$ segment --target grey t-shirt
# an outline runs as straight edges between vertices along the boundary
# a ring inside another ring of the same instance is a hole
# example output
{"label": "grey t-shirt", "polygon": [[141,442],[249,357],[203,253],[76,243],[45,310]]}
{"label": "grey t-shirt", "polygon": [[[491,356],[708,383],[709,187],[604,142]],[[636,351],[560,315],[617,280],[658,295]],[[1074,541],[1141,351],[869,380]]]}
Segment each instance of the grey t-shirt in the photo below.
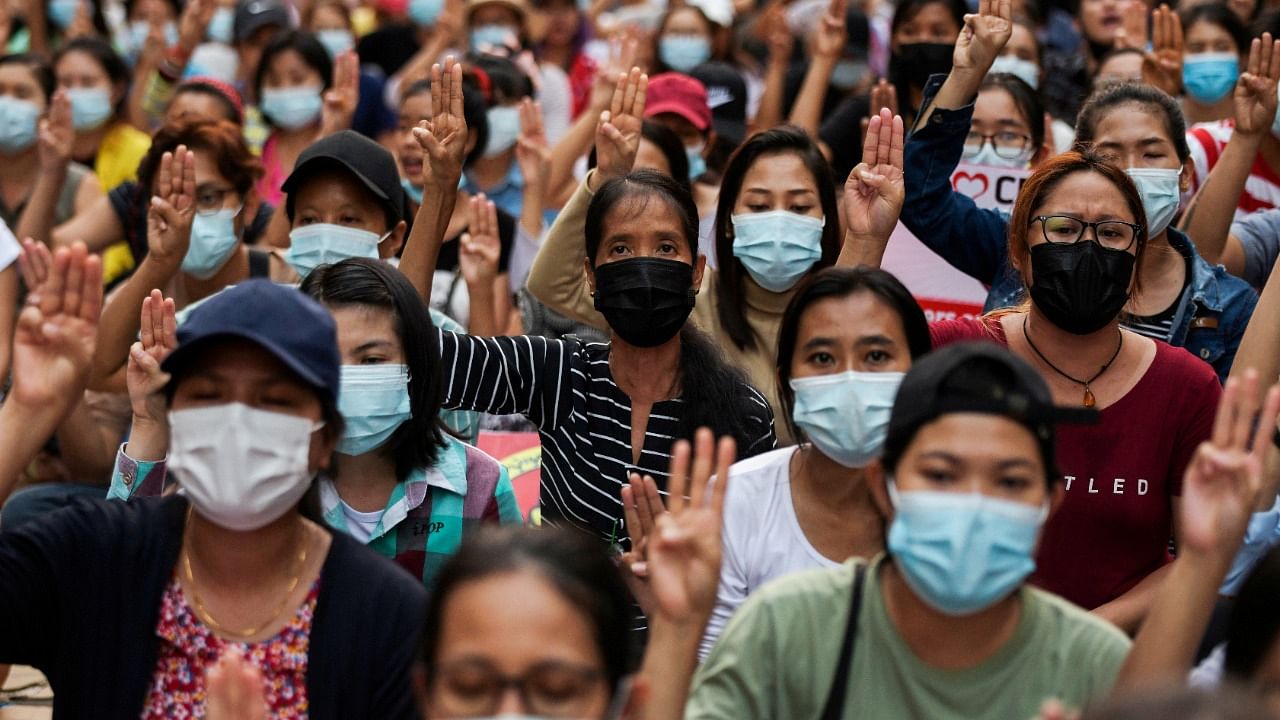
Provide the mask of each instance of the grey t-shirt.
{"label": "grey t-shirt", "polygon": [[1280,208],[1276,208],[1252,213],[1232,223],[1230,233],[1240,240],[1245,255],[1245,267],[1242,279],[1255,287],[1263,287],[1280,254]]}

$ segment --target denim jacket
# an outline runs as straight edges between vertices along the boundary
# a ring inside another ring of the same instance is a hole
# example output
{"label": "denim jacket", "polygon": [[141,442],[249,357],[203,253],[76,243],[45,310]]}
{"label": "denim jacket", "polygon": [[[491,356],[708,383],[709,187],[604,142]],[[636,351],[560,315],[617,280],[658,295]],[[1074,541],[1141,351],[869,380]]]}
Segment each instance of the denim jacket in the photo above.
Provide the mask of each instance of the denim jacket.
{"label": "denim jacket", "polygon": [[[974,104],[955,110],[936,109],[923,125],[917,124],[904,148],[905,203],[900,220],[919,240],[954,267],[989,287],[985,311],[1018,305],[1026,294],[1021,279],[1008,260],[1008,215],[1000,210],[978,208],[972,199],[952,190],[951,177],[960,161],[965,137],[971,125]],[[1228,274],[1221,265],[1211,266],[1199,255],[1188,237],[1173,228],[1169,229],[1169,244],[1190,259],[1191,275],[1176,308],[1171,336],[1162,340],[1184,348],[1211,365],[1222,380],[1226,378],[1258,298],[1256,292],[1242,280]],[[923,106],[927,108],[945,78],[935,74],[926,86]]]}

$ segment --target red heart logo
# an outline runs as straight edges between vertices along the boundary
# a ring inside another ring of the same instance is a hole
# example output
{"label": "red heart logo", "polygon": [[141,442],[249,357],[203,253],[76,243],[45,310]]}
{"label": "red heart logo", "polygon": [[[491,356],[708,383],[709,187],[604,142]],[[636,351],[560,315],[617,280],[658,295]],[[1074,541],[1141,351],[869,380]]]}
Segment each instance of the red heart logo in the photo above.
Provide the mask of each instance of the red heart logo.
{"label": "red heart logo", "polygon": [[987,192],[989,188],[989,182],[987,176],[982,173],[972,173],[958,171],[953,175],[952,184],[955,191],[974,199],[978,198]]}

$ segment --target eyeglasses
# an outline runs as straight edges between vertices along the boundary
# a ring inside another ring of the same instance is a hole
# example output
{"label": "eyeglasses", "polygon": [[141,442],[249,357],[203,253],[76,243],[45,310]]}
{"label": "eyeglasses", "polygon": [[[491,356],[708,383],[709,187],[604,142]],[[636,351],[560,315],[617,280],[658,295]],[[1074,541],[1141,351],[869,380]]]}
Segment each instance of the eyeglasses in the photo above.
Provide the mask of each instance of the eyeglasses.
{"label": "eyeglasses", "polygon": [[1055,215],[1051,216],[1038,216],[1032,219],[1041,223],[1043,235],[1048,242],[1056,244],[1074,244],[1082,238],[1086,229],[1091,228],[1094,235],[1093,240],[1104,247],[1117,250],[1126,250],[1130,248],[1142,226],[1136,224],[1115,220],[1088,222],[1069,216]]}
{"label": "eyeglasses", "polygon": [[970,131],[966,136],[963,152],[964,157],[974,157],[980,153],[984,144],[989,143],[998,157],[1009,159],[1017,158],[1027,153],[1032,141],[1030,136],[1012,132],[1002,132],[989,135],[974,131]]}
{"label": "eyeglasses", "polygon": [[203,216],[212,216],[223,209],[227,195],[236,192],[232,189],[212,186],[197,189],[196,198],[196,213]]}
{"label": "eyeglasses", "polygon": [[603,682],[603,673],[595,668],[558,661],[549,661],[537,664],[520,676],[514,677],[504,675],[489,663],[481,660],[468,660],[438,668],[430,687],[434,704],[445,717],[482,717],[496,715],[508,690],[515,689],[524,710],[530,714],[551,718],[581,718],[589,713]]}

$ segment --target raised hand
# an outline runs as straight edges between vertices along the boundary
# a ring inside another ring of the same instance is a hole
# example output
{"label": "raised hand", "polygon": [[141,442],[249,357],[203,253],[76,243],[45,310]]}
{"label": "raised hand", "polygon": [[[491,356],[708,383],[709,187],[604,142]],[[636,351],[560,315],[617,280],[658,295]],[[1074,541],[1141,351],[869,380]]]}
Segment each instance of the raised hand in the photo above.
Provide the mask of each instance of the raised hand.
{"label": "raised hand", "polygon": [[1148,45],[1148,6],[1146,0],[1127,0],[1121,3],[1122,24],[1114,36],[1114,45],[1116,49],[1127,48],[1137,49],[1145,53]]}
{"label": "raised hand", "polygon": [[596,75],[591,97],[589,110],[597,114],[609,109],[615,93],[616,81],[619,76],[628,72],[636,63],[639,45],[638,39],[627,35],[613,37],[609,43],[607,59]]}
{"label": "raised hand", "polygon": [[334,65],[333,83],[328,91],[324,93],[321,127],[321,135],[327,135],[349,129],[359,101],[359,60],[354,50],[347,50],[337,56]]}
{"label": "raised hand", "polygon": [[214,0],[189,0],[183,9],[178,26],[178,45],[189,53],[203,42],[210,22],[216,7]]}
{"label": "raised hand", "polygon": [[1254,38],[1251,43],[1246,70],[1239,76],[1233,97],[1235,112],[1235,133],[1255,135],[1271,130],[1277,106],[1277,85],[1280,81],[1280,40],[1273,40],[1270,33],[1264,33],[1261,38]]}
{"label": "raised hand", "polygon": [[639,148],[647,90],[648,76],[637,67],[633,67],[628,74],[617,76],[615,87],[610,109],[602,112],[596,130],[597,171],[603,180],[625,176],[631,171]]}
{"label": "raised hand", "polygon": [[647,548],[658,518],[666,510],[656,483],[651,476],[631,473],[628,484],[622,487],[621,494],[625,522],[630,541],[630,550],[622,554],[619,561],[626,582],[637,602],[646,615],[651,615],[655,609],[655,601],[648,582]]}
{"label": "raised hand", "polygon": [[520,105],[520,121],[521,133],[517,140],[516,157],[521,174],[526,184],[534,183],[544,188],[550,171],[551,153],[545,132],[541,104],[529,98],[525,98]]}
{"label": "raised hand", "polygon": [[92,19],[92,9],[90,3],[82,0],[78,5],[72,21],[63,32],[63,38],[67,41],[75,39],[94,36],[96,32]]}
{"label": "raised hand", "polygon": [[730,468],[735,459],[736,445],[731,437],[721,437],[717,447],[710,429],[701,428],[696,432],[692,467],[690,471],[690,447],[687,441],[679,441],[673,449],[668,494],[668,511],[657,517],[648,545],[647,570],[657,612],[673,623],[690,625],[700,632],[714,606],[719,579],[722,554],[721,535],[723,509]]}
{"label": "raised hand", "polygon": [[490,283],[497,277],[501,250],[496,205],[482,193],[471,198],[467,208],[468,230],[460,237],[459,256],[459,267],[465,281],[469,286],[481,283]]}
{"label": "raised hand", "polygon": [[1163,3],[1153,14],[1153,45],[1150,51],[1144,51],[1144,57],[1142,71],[1144,81],[1157,87],[1175,97],[1181,94],[1182,83],[1183,31],[1179,15]]}
{"label": "raised hand", "polygon": [[189,247],[191,226],[195,215],[195,157],[184,145],[179,145],[172,153],[167,152],[162,156],[157,174],[156,187],[148,212],[147,223],[147,233],[149,256],[175,269],[179,266]]}
{"label": "raised hand", "polygon": [[830,0],[828,7],[817,26],[813,31],[810,37],[810,53],[814,58],[837,59],[843,54],[847,38],[846,21],[846,8],[847,0]]}
{"label": "raised hand", "polygon": [[978,14],[965,14],[964,25],[958,37],[953,55],[953,72],[985,76],[996,58],[1008,41],[1012,33],[1013,17],[1012,0],[980,0]]}
{"label": "raised hand", "polygon": [[1199,446],[1184,475],[1179,528],[1179,544],[1181,552],[1205,554],[1228,563],[1239,547],[1262,485],[1264,463],[1280,411],[1280,386],[1273,386],[1267,394],[1259,415],[1258,373],[1250,368],[1242,378],[1230,378],[1225,386],[1210,439]]}
{"label": "raised hand", "polygon": [[465,0],[445,0],[442,10],[438,16],[432,30],[433,37],[444,43],[442,47],[451,47],[463,37],[463,30],[465,26]]}
{"label": "raised hand", "polygon": [[424,184],[429,184],[438,191],[455,191],[461,176],[468,131],[464,117],[463,102],[462,65],[451,56],[445,59],[443,70],[439,64],[433,65],[431,72],[432,119],[421,123],[412,132],[423,151],[423,172]]}
{"label": "raised hand", "polygon": [[159,424],[166,424],[166,404],[161,391],[169,381],[169,374],[162,371],[160,365],[177,346],[176,331],[176,310],[174,300],[164,298],[160,290],[154,290],[144,299],[141,310],[140,339],[132,345],[127,365],[126,380],[135,424],[139,420]]}
{"label": "raised hand", "polygon": [[227,649],[206,674],[206,720],[268,720],[263,677],[255,665],[244,657],[238,648]]}
{"label": "raised hand", "polygon": [[768,62],[785,65],[789,63],[794,50],[795,36],[792,32],[787,19],[785,7],[782,3],[774,3],[762,14],[759,26],[761,38],[765,41],[769,51]]}
{"label": "raised hand", "polygon": [[70,100],[65,90],[58,90],[52,97],[47,115],[40,120],[38,134],[38,156],[42,172],[59,173],[64,171],[70,161],[75,134],[72,122],[72,113]]}
{"label": "raised hand", "polygon": [[22,243],[22,251],[19,255],[18,260],[19,271],[24,284],[28,290],[27,303],[39,304],[39,290],[45,283],[53,267],[53,255],[51,250],[43,244],[36,242],[30,238],[25,238]]}
{"label": "raised hand", "polygon": [[885,240],[892,232],[897,223],[905,195],[903,176],[903,159],[904,131],[902,119],[885,108],[870,119],[864,139],[862,162],[852,170],[846,181],[842,208],[846,231],[856,235]]}
{"label": "raised hand", "polygon": [[[89,254],[83,243],[77,243],[70,248],[61,248],[52,254],[52,263],[43,282],[30,295],[18,318],[14,340],[12,370],[13,386],[8,400],[29,408],[68,407],[79,399],[86,381],[96,343],[96,332],[102,305],[102,268],[100,258]],[[47,255],[40,259],[26,258],[28,267],[49,259]]]}
{"label": "raised hand", "polygon": [[[869,105],[873,114],[878,114],[880,110],[887,108],[893,116],[899,114],[896,86],[890,84],[886,78],[881,78],[871,89],[869,95]],[[869,126],[870,116],[861,120],[860,128],[865,139]]]}

